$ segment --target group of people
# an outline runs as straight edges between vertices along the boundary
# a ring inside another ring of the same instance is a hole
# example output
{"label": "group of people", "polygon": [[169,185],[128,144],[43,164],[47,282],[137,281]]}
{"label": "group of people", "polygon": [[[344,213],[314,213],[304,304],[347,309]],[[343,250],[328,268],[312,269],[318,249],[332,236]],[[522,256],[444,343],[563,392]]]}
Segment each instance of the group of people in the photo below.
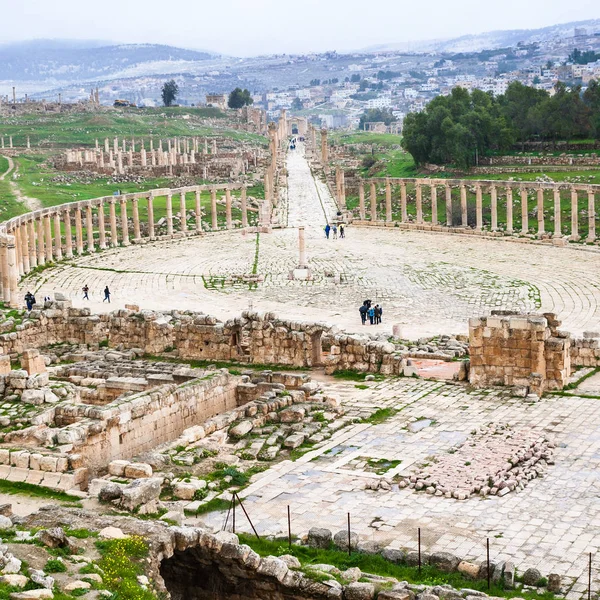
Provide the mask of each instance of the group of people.
{"label": "group of people", "polygon": [[334,240],[338,238],[338,230],[339,232],[339,237],[343,239],[345,236],[345,231],[343,223],[339,225],[339,231],[336,224],[331,225],[327,223],[324,229],[325,233],[327,239],[329,239],[331,233]]}
{"label": "group of people", "polygon": [[382,307],[378,304],[372,306],[372,300],[365,300],[359,310],[360,315],[362,324],[365,325],[368,317],[370,325],[374,325],[381,324],[383,311]]}
{"label": "group of people", "polygon": [[[104,290],[104,297],[103,302],[109,301],[107,302],[110,303],[110,296],[111,294],[109,289],[107,285]],[[89,300],[89,288],[87,284],[82,288],[83,294],[83,299],[85,300]]]}

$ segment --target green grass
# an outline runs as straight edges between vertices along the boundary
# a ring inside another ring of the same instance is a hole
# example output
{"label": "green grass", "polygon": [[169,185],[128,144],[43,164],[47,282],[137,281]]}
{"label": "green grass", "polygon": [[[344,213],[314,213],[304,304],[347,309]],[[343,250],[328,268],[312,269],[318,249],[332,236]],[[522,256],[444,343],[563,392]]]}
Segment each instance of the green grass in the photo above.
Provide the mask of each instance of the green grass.
{"label": "green grass", "polygon": [[4,480],[0,480],[0,493],[26,495],[31,497],[51,499],[63,502],[74,503],[80,503],[80,498],[76,496],[63,492],[53,490],[43,487],[23,482],[15,482]]}
{"label": "green grass", "polygon": [[366,372],[360,372],[348,369],[341,369],[333,372],[333,377],[335,378],[349,381],[364,382],[367,375],[372,375],[375,377],[375,381],[380,381],[384,379],[384,375],[370,373]]}
{"label": "green grass", "polygon": [[380,424],[386,421],[398,413],[398,410],[390,408],[381,408],[376,411],[371,415],[360,422],[364,423],[368,423],[374,425]]}
{"label": "green grass", "polygon": [[48,573],[53,573],[66,572],[67,568],[63,561],[57,558],[55,559],[49,559],[44,567],[44,571]]}
{"label": "green grass", "polygon": [[[11,188],[10,184],[11,172],[4,180],[0,180],[0,221],[6,220],[23,213],[27,210],[24,204],[17,201]],[[4,156],[0,156],[0,176],[4,175],[8,169],[8,161]]]}
{"label": "green grass", "polygon": [[329,134],[329,139],[332,144],[341,145],[372,144],[389,148],[399,147],[402,139],[401,135],[379,133],[360,131],[355,131],[350,133],[333,132]]}
{"label": "green grass", "polygon": [[391,563],[379,555],[371,555],[354,552],[350,554],[334,549],[318,549],[293,544],[289,549],[287,538],[278,540],[257,539],[247,534],[239,534],[240,542],[249,546],[261,556],[291,554],[297,558],[302,565],[303,570],[311,571],[311,565],[318,564],[330,564],[343,571],[349,568],[358,567],[362,572],[387,577],[393,577],[399,580],[415,584],[437,585],[448,584],[457,589],[466,588],[473,589],[484,592],[492,596],[511,598],[516,597],[549,600],[555,596],[549,593],[540,594],[516,590],[505,590],[502,584],[493,584],[488,591],[486,579],[473,580],[465,577],[459,573],[445,573],[429,565],[423,566],[420,574],[417,567],[413,567]]}

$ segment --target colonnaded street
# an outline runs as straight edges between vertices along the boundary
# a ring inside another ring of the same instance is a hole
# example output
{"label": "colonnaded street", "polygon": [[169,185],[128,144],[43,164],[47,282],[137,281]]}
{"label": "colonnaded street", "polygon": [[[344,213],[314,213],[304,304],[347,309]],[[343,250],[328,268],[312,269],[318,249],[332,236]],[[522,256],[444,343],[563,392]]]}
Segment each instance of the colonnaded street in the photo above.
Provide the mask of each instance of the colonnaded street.
{"label": "colonnaded street", "polygon": [[[334,203],[325,184],[312,176],[300,144],[298,151],[290,152],[287,164],[289,173],[288,228],[274,230],[269,234],[227,232],[108,250],[97,255],[85,256],[43,274],[38,281],[27,279],[21,286],[22,292],[39,285],[38,296],[52,295],[56,290],[67,294],[77,306],[89,306],[95,311],[105,311],[137,303],[148,309],[194,309],[225,319],[248,308],[274,312],[284,318],[324,321],[350,331],[361,331],[358,308],[366,298],[383,305],[383,323],[368,330],[390,332],[393,324],[400,324],[405,339],[444,333],[467,333],[467,319],[501,309],[558,313],[565,329],[577,334],[600,325],[600,309],[594,299],[600,287],[599,255],[593,251],[435,233],[377,228],[346,228],[346,239],[325,239],[324,225],[334,214]],[[312,277],[311,281],[293,281],[288,276],[298,264],[298,225],[305,225],[307,255]],[[255,289],[237,279],[254,271],[263,279]],[[112,304],[102,303],[102,291],[107,284],[112,292]],[[81,287],[90,286],[91,301],[82,301]]]}

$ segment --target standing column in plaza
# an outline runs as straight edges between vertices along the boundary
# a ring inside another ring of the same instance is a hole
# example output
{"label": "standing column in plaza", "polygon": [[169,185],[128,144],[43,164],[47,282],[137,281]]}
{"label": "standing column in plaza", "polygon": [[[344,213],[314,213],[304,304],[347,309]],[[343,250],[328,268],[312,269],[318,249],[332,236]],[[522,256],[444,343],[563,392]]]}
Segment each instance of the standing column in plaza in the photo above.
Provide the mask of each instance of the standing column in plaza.
{"label": "standing column in plaza", "polygon": [[98,220],[99,242],[99,248],[102,250],[106,249],[106,235],[105,222],[104,203],[104,199],[100,199],[98,207]]}
{"label": "standing column in plaza", "polygon": [[211,187],[211,226],[212,230],[218,230],[217,211],[217,204],[216,189]]}
{"label": "standing column in plaza", "polygon": [[28,231],[27,224],[20,225],[20,231],[21,251],[22,259],[24,274],[29,273],[30,269],[29,252],[29,248]]}
{"label": "standing column in plaza", "polygon": [[327,139],[328,133],[327,129],[323,128],[321,130],[321,161],[323,166],[327,171],[328,159],[328,141]]}
{"label": "standing column in plaza", "polygon": [[374,222],[377,220],[377,205],[376,186],[374,182],[371,182],[370,187],[370,191],[371,213],[371,221]]}
{"label": "standing column in plaza", "polygon": [[498,227],[498,217],[497,194],[497,189],[495,185],[491,185],[490,188],[491,210],[491,231],[497,231]]}
{"label": "standing column in plaza", "polygon": [[109,214],[111,234],[110,247],[118,247],[117,221],[116,214],[115,197],[109,199]]}
{"label": "standing column in plaza", "polygon": [[483,217],[482,196],[482,189],[480,184],[476,184],[476,231],[482,231],[483,223]]}
{"label": "standing column in plaza", "polygon": [[595,219],[596,215],[595,210],[595,195],[593,190],[589,188],[588,193],[588,233],[587,242],[593,242],[596,238],[596,226]]}
{"label": "standing column in plaza", "polygon": [[173,222],[172,199],[172,195],[170,190],[166,197],[166,210],[167,232],[168,237],[172,237],[173,233]]}
{"label": "standing column in plaza", "polygon": [[400,185],[400,193],[401,215],[401,222],[404,223],[408,222],[407,196],[407,191],[406,182],[402,181]]}
{"label": "standing column in plaza", "polygon": [[122,196],[120,200],[121,216],[122,238],[122,246],[129,246],[130,244],[129,238],[128,221],[127,204],[127,200],[125,196]]}
{"label": "standing column in plaza", "polygon": [[186,192],[181,190],[180,195],[180,209],[181,229],[182,233],[187,231],[187,221],[186,198]]}
{"label": "standing column in plaza", "polygon": [[304,226],[300,226],[299,229],[299,268],[302,269],[306,268],[305,241],[305,230]]}
{"label": "standing column in plaza", "polygon": [[264,187],[265,201],[270,202],[272,202],[270,185],[271,187],[270,174],[270,168],[267,168],[265,172],[264,181]]}
{"label": "standing column in plaza", "polygon": [[580,238],[578,228],[578,190],[572,186],[571,191],[571,231],[570,240],[574,241],[578,241]]}
{"label": "standing column in plaza", "polygon": [[544,190],[542,187],[538,187],[537,192],[537,209],[538,231],[538,238],[545,234],[544,209]]}
{"label": "standing column in plaza", "polygon": [[445,184],[445,197],[446,219],[446,225],[451,228],[452,225],[452,190],[449,184]]}
{"label": "standing column in plaza", "polygon": [[423,223],[422,195],[422,189],[420,183],[416,183],[416,220],[417,224]]}
{"label": "standing column in plaza", "polygon": [[336,198],[336,200],[338,207],[341,207],[341,170],[339,166],[336,166],[335,173]]}
{"label": "standing column in plaza", "polygon": [[346,199],[345,175],[345,173],[342,169],[341,172],[341,200],[340,207],[343,211],[347,208]]}
{"label": "standing column in plaza", "polygon": [[52,262],[53,258],[52,238],[50,216],[45,214],[44,219],[44,228],[46,244],[45,248],[46,258],[46,262]]}
{"label": "standing column in plaza", "polygon": [[0,271],[2,287],[2,299],[6,304],[10,304],[10,289],[7,250],[8,236],[3,236],[0,240]]}
{"label": "standing column in plaza", "polygon": [[44,241],[45,237],[43,217],[40,217],[37,223],[37,239],[38,245],[37,249],[38,257],[38,265],[45,265],[45,245]]}
{"label": "standing column in plaza", "polygon": [[[195,192],[195,211],[196,231],[201,234],[202,231],[202,218],[201,195],[201,191],[198,187]],[[245,187],[244,190],[245,192]]]}
{"label": "standing column in plaza", "polygon": [[561,210],[561,205],[560,188],[557,186],[555,186],[553,191],[554,195],[554,232],[553,237],[558,238],[562,237]]}
{"label": "standing column in plaza", "polygon": [[53,216],[54,222],[54,234],[55,242],[54,255],[57,261],[62,260],[62,244],[61,221],[60,215],[57,211]]}
{"label": "standing column in plaza", "polygon": [[24,274],[22,257],[21,254],[21,244],[19,232],[19,227],[15,227],[12,233],[15,241],[15,254],[17,269],[19,277]]}
{"label": "standing column in plaza", "polygon": [[83,240],[82,221],[81,208],[78,206],[76,206],[75,211],[75,218],[76,240],[76,247],[78,256],[83,254]]}
{"label": "standing column in plaza", "polygon": [[467,192],[465,184],[461,184],[460,187],[461,212],[461,223],[462,227],[468,227],[467,199]]}
{"label": "standing column in plaza", "polygon": [[364,183],[361,179],[359,185],[359,217],[361,221],[365,221],[365,196]]}
{"label": "standing column in plaza", "polygon": [[94,232],[93,225],[93,211],[91,202],[86,205],[86,223],[87,245],[87,252],[95,252]]}
{"label": "standing column in plaza", "polygon": [[70,211],[68,208],[65,208],[63,215],[63,220],[65,235],[65,255],[67,259],[73,258],[72,237]]}
{"label": "standing column in plaza", "polygon": [[431,198],[432,214],[432,220],[431,218],[432,225],[438,225],[438,217],[437,194],[437,187],[435,184],[431,184],[430,187]]}
{"label": "standing column in plaza", "polygon": [[14,236],[8,235],[6,244],[7,250],[7,265],[8,279],[6,287],[8,291],[9,301],[11,307],[18,307],[20,304],[18,296],[18,282],[19,276],[17,264],[15,241]]}
{"label": "standing column in plaza", "polygon": [[149,239],[154,240],[155,238],[154,211],[153,202],[155,197],[150,193],[147,199],[148,227],[148,235]]}
{"label": "standing column in plaza", "polygon": [[392,195],[391,184],[389,178],[386,178],[386,222],[392,222]]}
{"label": "standing column in plaza", "polygon": [[231,192],[228,185],[226,189],[226,228],[231,230],[232,226],[232,207]]}
{"label": "standing column in plaza", "polygon": [[507,233],[513,234],[513,191],[511,187],[506,187],[506,217],[507,221],[506,228]]}
{"label": "standing column in plaza", "polygon": [[141,240],[140,219],[139,214],[139,199],[135,196],[132,200],[132,211],[134,231],[134,243],[139,243]]}
{"label": "standing column in plaza", "polygon": [[245,184],[241,189],[241,200],[242,222],[242,227],[245,228],[248,226],[247,197],[247,192]]}
{"label": "standing column in plaza", "polygon": [[528,216],[528,196],[527,189],[523,187],[520,192],[521,196],[521,206],[522,228],[522,233],[527,234],[529,229]]}
{"label": "standing column in plaza", "polygon": [[32,220],[28,222],[29,238],[29,245],[30,265],[32,269],[37,268],[37,256],[36,247],[35,232],[34,221]]}

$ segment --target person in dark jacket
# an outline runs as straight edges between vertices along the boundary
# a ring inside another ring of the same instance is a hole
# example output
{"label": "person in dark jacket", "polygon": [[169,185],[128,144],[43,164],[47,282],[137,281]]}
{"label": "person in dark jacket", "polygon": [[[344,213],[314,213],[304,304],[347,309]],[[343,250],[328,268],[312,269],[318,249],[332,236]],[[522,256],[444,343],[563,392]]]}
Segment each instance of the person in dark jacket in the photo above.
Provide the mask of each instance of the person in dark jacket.
{"label": "person in dark jacket", "polygon": [[359,311],[361,318],[362,325],[365,325],[366,323],[367,314],[368,310],[367,306],[364,303],[359,309]]}

